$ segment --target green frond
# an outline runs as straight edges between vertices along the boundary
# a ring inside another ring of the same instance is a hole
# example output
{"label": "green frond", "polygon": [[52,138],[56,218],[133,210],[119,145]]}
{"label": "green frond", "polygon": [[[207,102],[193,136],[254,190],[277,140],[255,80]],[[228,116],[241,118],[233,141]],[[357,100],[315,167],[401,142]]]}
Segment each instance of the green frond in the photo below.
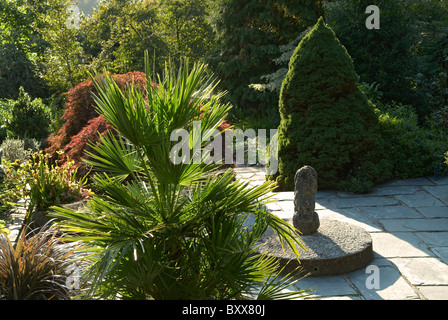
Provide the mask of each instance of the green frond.
{"label": "green frond", "polygon": [[124,180],[126,178],[130,175],[141,171],[141,160],[138,156],[137,152],[132,144],[128,143],[127,144],[123,138],[117,138],[110,132],[103,136],[99,136],[100,141],[99,144],[94,144],[90,143],[89,145],[93,152],[86,152],[90,158],[84,160],[87,164],[91,165],[100,171],[106,171],[117,176]]}
{"label": "green frond", "polygon": [[[220,165],[203,161],[174,164],[169,154],[176,142],[170,140],[171,131],[182,128],[190,133],[188,144],[190,149],[199,142],[201,152],[224,119],[231,106],[220,103],[223,93],[214,93],[217,84],[213,78],[207,76],[205,64],[195,64],[190,68],[187,61],[176,70],[168,63],[163,75],[150,75],[149,59],[146,54],[147,86],[139,89],[129,86],[121,90],[107,73],[93,77],[98,94],[94,97],[100,114],[115,127],[117,135],[110,133],[100,137],[100,143],[91,146],[88,163],[98,170],[93,180],[98,192],[89,199],[86,207],[78,211],[55,207],[50,215],[57,218],[60,228],[69,235],[67,239],[86,242],[93,252],[88,256],[92,265],[84,277],[92,282],[91,293],[102,298],[157,299],[243,299],[257,285],[270,280],[277,269],[276,261],[255,253],[257,242],[269,226],[277,233],[283,244],[289,246],[298,255],[296,246],[302,244],[298,232],[284,221],[266,211],[264,207],[275,187],[273,182],[254,187],[245,182],[236,180],[231,170],[218,175],[214,172]],[[260,297],[287,297],[273,285],[265,288]],[[201,121],[201,126],[194,128],[194,121]],[[196,150],[189,150],[191,157]],[[287,284],[286,278],[281,284]]]}

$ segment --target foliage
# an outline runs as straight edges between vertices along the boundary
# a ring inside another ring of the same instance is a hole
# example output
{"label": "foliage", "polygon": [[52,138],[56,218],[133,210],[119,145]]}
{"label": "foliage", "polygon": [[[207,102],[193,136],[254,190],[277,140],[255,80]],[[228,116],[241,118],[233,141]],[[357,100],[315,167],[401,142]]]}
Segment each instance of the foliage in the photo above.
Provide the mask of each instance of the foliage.
{"label": "foliage", "polygon": [[[66,98],[65,110],[61,119],[64,123],[58,131],[50,135],[47,141],[49,146],[44,150],[54,158],[58,157],[56,152],[62,150],[74,160],[78,166],[82,153],[82,149],[88,140],[93,142],[97,140],[95,129],[100,129],[99,134],[107,131],[108,125],[100,123],[93,98],[91,94],[96,92],[93,82],[90,79],[78,84],[67,93]],[[112,76],[114,80],[120,87],[125,87],[127,83],[133,83],[137,86],[145,86],[145,74],[141,72],[130,72],[126,74]],[[65,159],[61,159],[62,163]]]}
{"label": "foliage", "polygon": [[50,124],[50,109],[38,98],[31,100],[31,98],[21,86],[19,91],[20,91],[18,99],[13,101],[9,101],[10,116],[6,123],[6,127],[8,131],[8,136],[24,139],[24,137],[33,139],[42,140],[48,137]]}
{"label": "foliage", "polygon": [[20,165],[20,169],[18,171],[18,175],[23,179],[19,187],[22,192],[22,198],[30,198],[30,203],[27,209],[28,213],[37,210],[46,210],[51,206],[75,202],[89,197],[90,191],[84,187],[85,179],[77,181],[76,168],[72,168],[73,162],[67,161],[65,165],[59,166],[57,161],[53,165],[50,161],[50,155],[41,151],[33,154],[31,158]]}
{"label": "foliage", "polygon": [[62,245],[64,244],[56,236],[58,230],[50,228],[42,231],[31,237],[26,237],[24,230],[19,236],[15,247],[10,241],[6,235],[0,233],[0,300],[66,300],[72,298],[67,284],[67,280],[70,275],[69,271],[74,262],[71,256],[74,250]]}
{"label": "foliage", "polygon": [[7,138],[0,146],[1,154],[1,158],[7,161],[12,162],[18,160],[22,162],[29,158],[30,155],[35,152],[39,150],[39,144],[36,140],[27,138],[23,139],[11,139]]}
{"label": "foliage", "polygon": [[80,33],[80,29],[70,24],[72,12],[68,10],[73,1],[69,0],[28,0],[26,3],[26,9],[34,18],[31,27],[48,44],[43,54],[37,56],[36,61],[41,76],[52,89],[54,92],[61,93],[71,88],[88,77],[86,58],[78,38]]}
{"label": "foliage", "polygon": [[[443,68],[442,61],[448,56],[448,6],[445,1],[429,0],[417,0],[410,2],[406,2],[407,11],[411,17],[414,33],[419,36],[418,41],[415,45],[412,51],[417,57],[419,66],[413,84],[417,90],[424,96],[426,103],[429,107],[425,108],[429,111],[440,108],[443,101],[442,93],[446,87],[447,73]],[[416,107],[421,108],[417,104]],[[425,116],[429,115],[426,112]]]}
{"label": "foliage", "polygon": [[3,218],[8,218],[9,214],[13,208],[13,203],[19,199],[21,195],[20,188],[21,178],[17,172],[20,166],[21,161],[10,162],[2,158],[1,168],[0,199],[0,215]]}
{"label": "foliage", "polygon": [[78,176],[85,176],[89,172],[91,167],[82,161],[83,158],[88,157],[85,152],[94,152],[92,148],[89,147],[89,144],[97,144],[100,140],[99,135],[105,136],[108,132],[113,132],[113,126],[109,123],[100,115],[88,121],[87,125],[83,127],[79,133],[73,136],[68,144],[62,149],[67,158],[72,159],[74,168],[76,166]]}
{"label": "foliage", "polygon": [[177,62],[184,57],[197,61],[205,57],[213,44],[213,33],[207,19],[207,2],[199,0],[130,1],[111,0],[100,3],[91,18],[87,19],[81,24],[82,44],[84,50],[90,57],[90,66],[95,69],[105,68],[114,73],[125,73],[131,70],[138,71],[143,71],[143,66],[141,58],[146,50],[154,56],[153,67],[157,70],[163,70],[163,61],[171,59]]}
{"label": "foliage", "polygon": [[448,152],[446,152],[445,155],[445,164],[447,164],[448,166]]}
{"label": "foliage", "polygon": [[347,181],[354,180],[368,186],[390,177],[390,165],[384,158],[384,145],[379,130],[378,119],[373,107],[358,87],[358,77],[354,69],[353,64],[346,50],[337,39],[333,31],[320,18],[317,24],[302,40],[297,47],[290,61],[289,70],[281,89],[279,107],[281,118],[278,134],[278,173],[271,178],[275,178],[282,191],[293,190],[294,175],[298,169],[306,165],[314,167],[318,173],[318,184],[321,189],[330,188],[348,188]]}
{"label": "foliage", "polygon": [[191,61],[198,61],[207,56],[214,42],[214,34],[208,18],[208,13],[209,7],[207,1],[199,0],[164,0],[160,2],[160,11],[162,29],[165,35],[164,40],[170,50],[170,55],[177,62],[184,58],[188,58]]}
{"label": "foliage", "polygon": [[255,0],[218,0],[213,2],[211,17],[216,35],[216,48],[212,51],[208,60],[213,70],[221,80],[221,88],[229,92],[226,99],[235,107],[246,111],[246,117],[253,117],[258,111],[275,107],[277,103],[278,95],[269,91],[258,91],[251,89],[248,85],[262,83],[261,76],[275,72],[276,66],[273,59],[279,56],[280,46],[288,44],[309,26],[314,24],[322,13],[322,1],[298,1],[276,0],[261,1]]}
{"label": "foliage", "polygon": [[279,94],[281,89],[282,83],[285,78],[288,71],[288,65],[291,58],[298,44],[310,31],[311,26],[304,31],[297,37],[287,44],[279,47],[280,52],[280,56],[276,57],[273,61],[277,66],[276,71],[270,74],[264,75],[260,78],[265,83],[254,84],[249,85],[256,90],[262,91],[266,90],[275,92]]}
{"label": "foliage", "polygon": [[446,31],[448,26],[446,18],[447,7],[441,1],[423,0],[410,1],[400,0],[380,0],[373,3],[380,8],[381,28],[370,30],[364,27],[367,16],[365,10],[373,1],[362,0],[346,1],[327,2],[325,13],[328,24],[332,27],[342,44],[346,47],[352,58],[357,72],[363,82],[371,83],[376,82],[383,93],[383,103],[394,101],[414,106],[422,124],[426,116],[441,102],[440,97],[442,91],[440,87],[441,73],[441,62],[444,57],[441,49],[446,41]]}
{"label": "foliage", "polygon": [[170,49],[163,40],[163,32],[160,27],[159,6],[157,2],[149,1],[125,1],[113,0],[101,2],[90,19],[81,24],[81,29],[84,35],[82,42],[84,50],[92,57],[92,67],[96,70],[106,67],[110,72],[117,73],[125,73],[131,70],[142,71],[143,67],[141,60],[144,50],[148,50],[161,60],[169,58]]}
{"label": "foliage", "polygon": [[[151,78],[148,57],[146,63],[147,82],[155,82],[155,86],[119,88],[110,75],[96,77],[97,93],[95,97],[99,112],[121,134],[118,140],[110,134],[101,137],[101,144],[92,147],[96,152],[88,162],[105,173],[95,175],[95,184],[102,191],[88,200],[88,208],[77,212],[62,208],[55,208],[54,216],[64,220],[58,223],[62,230],[73,232],[80,236],[72,238],[89,243],[93,251],[93,264],[85,275],[92,280],[92,293],[101,298],[144,299],[240,299],[254,291],[256,286],[276,276],[277,263],[271,258],[255,253],[254,246],[267,227],[272,227],[294,251],[300,240],[296,231],[281,219],[261,209],[260,204],[272,188],[272,183],[249,189],[246,183],[235,181],[230,173],[210,178],[207,174],[218,168],[216,164],[206,164],[204,157],[200,163],[190,162],[174,164],[170,154],[177,141],[171,141],[170,134],[175,129],[183,128],[192,133],[193,120],[201,121],[200,135],[191,136],[187,143],[190,151],[196,143],[204,146],[210,137],[211,132],[221,124],[229,108],[220,102],[221,94],[213,94],[216,84],[207,79],[205,65],[195,64],[189,72],[188,64],[176,70],[168,65],[163,76]],[[244,224],[248,218],[254,218],[254,225]],[[267,295],[259,297],[270,298],[269,290],[261,290]]]}
{"label": "foliage", "polygon": [[1,220],[0,221],[0,234],[2,233],[6,235],[9,235],[10,234],[10,230],[6,227],[6,225],[5,221]]}
{"label": "foliage", "polygon": [[[388,156],[394,164],[392,173],[395,178],[404,179],[432,175],[434,172],[434,162],[433,155],[427,140],[426,129],[420,128],[418,124],[416,113],[411,106],[396,104],[391,104],[383,107],[379,114],[381,131],[387,143]],[[444,154],[440,152],[439,156]]]}
{"label": "foliage", "polygon": [[48,95],[48,88],[44,81],[39,77],[37,68],[35,62],[35,57],[41,55],[47,46],[40,35],[30,28],[34,20],[32,15],[24,9],[25,2],[21,0],[3,0],[0,4],[0,99],[18,99],[19,87],[22,87],[34,98]]}
{"label": "foliage", "polygon": [[448,169],[443,164],[443,155],[448,146],[448,133],[435,119],[429,119],[424,125],[420,125],[417,114],[414,107],[393,102],[388,104],[381,103],[382,94],[377,85],[373,84],[369,85],[364,83],[361,87],[363,91],[374,104],[379,117],[380,129],[386,143],[386,156],[392,164],[392,177],[400,179],[412,178],[424,176],[442,176],[448,174]]}

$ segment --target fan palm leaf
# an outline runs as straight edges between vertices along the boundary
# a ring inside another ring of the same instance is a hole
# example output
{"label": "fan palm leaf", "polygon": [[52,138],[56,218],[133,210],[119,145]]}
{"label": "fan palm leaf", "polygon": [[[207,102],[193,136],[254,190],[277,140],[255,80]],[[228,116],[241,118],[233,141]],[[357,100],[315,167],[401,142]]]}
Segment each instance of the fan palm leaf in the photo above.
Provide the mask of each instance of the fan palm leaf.
{"label": "fan palm leaf", "polygon": [[[278,266],[274,260],[253,250],[260,238],[269,226],[278,234],[283,244],[287,245],[298,255],[297,246],[302,245],[297,229],[263,209],[275,185],[269,182],[256,187],[235,180],[230,170],[218,176],[208,175],[220,165],[194,161],[178,164],[173,163],[169,155],[175,143],[170,140],[170,133],[177,128],[192,132],[195,124],[200,122],[199,131],[190,136],[189,145],[190,151],[199,144],[201,152],[225,117],[230,106],[221,104],[220,99],[224,93],[214,94],[216,83],[212,77],[206,77],[206,65],[196,64],[190,69],[187,63],[176,70],[168,64],[162,76],[152,76],[147,66],[147,88],[128,87],[121,90],[107,73],[93,77],[98,94],[94,97],[100,114],[115,127],[119,138],[112,134],[102,137],[98,145],[92,146],[89,163],[102,172],[95,175],[94,182],[100,192],[92,197],[86,208],[78,212],[61,208],[54,208],[53,216],[59,219],[59,225],[65,232],[73,234],[71,240],[82,240],[92,247],[92,263],[86,275],[92,282],[92,293],[105,297],[168,299],[219,299],[244,298],[258,283],[269,280]],[[275,296],[278,292],[265,290],[263,294]]]}

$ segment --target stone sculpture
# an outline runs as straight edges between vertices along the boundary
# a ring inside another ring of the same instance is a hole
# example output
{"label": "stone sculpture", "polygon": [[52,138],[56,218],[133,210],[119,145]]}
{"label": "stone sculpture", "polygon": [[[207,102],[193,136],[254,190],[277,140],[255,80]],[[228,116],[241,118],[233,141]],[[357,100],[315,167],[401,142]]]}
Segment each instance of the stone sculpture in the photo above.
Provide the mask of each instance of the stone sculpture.
{"label": "stone sculpture", "polygon": [[304,235],[311,234],[317,231],[320,225],[318,214],[315,211],[315,195],[317,191],[317,173],[315,169],[309,166],[304,166],[296,172],[294,180],[295,187],[294,192],[294,206],[293,225]]}

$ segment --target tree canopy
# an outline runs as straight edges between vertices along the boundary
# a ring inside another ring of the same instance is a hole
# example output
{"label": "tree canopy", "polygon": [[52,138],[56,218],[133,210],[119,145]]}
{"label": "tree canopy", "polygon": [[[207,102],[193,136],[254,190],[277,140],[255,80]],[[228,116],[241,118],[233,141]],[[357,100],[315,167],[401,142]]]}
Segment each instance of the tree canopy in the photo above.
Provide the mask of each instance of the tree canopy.
{"label": "tree canopy", "polygon": [[235,107],[252,112],[267,108],[275,108],[277,101],[276,95],[269,92],[260,92],[252,89],[248,86],[253,83],[259,83],[262,75],[273,72],[276,68],[273,58],[279,55],[279,46],[287,44],[308,26],[314,24],[322,13],[322,1],[305,1],[269,0],[265,1],[253,0],[218,0],[213,2],[212,23],[216,33],[217,44],[210,57],[209,61],[214,71],[222,81],[222,87],[229,91],[227,98]]}

